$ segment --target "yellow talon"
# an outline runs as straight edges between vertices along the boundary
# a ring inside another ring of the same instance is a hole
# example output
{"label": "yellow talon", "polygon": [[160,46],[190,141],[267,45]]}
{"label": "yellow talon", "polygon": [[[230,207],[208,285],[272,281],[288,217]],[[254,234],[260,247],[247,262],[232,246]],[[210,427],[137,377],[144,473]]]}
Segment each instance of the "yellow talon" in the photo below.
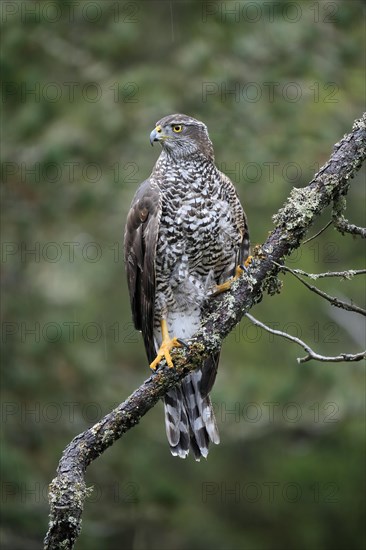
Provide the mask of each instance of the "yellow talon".
{"label": "yellow talon", "polygon": [[[215,296],[221,293],[222,292],[229,290],[234,282],[241,276],[244,271],[243,267],[241,266],[237,266],[235,271],[235,275],[227,281],[221,284],[217,285],[212,295]],[[253,256],[248,256],[244,263],[244,267],[247,268],[250,264],[252,260]]]}
{"label": "yellow talon", "polygon": [[253,256],[251,255],[250,254],[246,260],[245,259],[244,266],[247,268],[250,264],[252,262]]}
{"label": "yellow talon", "polygon": [[214,296],[222,292],[226,291],[230,289],[232,284],[240,277],[243,272],[243,269],[239,266],[237,266],[235,271],[235,275],[227,281],[221,284],[217,285],[213,293],[213,297]]}
{"label": "yellow talon", "polygon": [[170,368],[174,367],[170,353],[171,349],[175,347],[183,347],[176,337],[171,338],[170,339],[166,320],[162,318],[161,323],[162,343],[159,349],[156,357],[150,365],[150,368],[155,371],[161,360],[165,358],[167,363]]}

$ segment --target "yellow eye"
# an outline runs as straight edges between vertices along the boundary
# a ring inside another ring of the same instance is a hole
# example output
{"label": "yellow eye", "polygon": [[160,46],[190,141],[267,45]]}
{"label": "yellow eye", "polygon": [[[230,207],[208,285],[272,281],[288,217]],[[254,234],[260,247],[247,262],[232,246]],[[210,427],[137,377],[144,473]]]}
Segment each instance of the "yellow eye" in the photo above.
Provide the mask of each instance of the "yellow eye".
{"label": "yellow eye", "polygon": [[178,133],[182,131],[182,125],[174,125],[173,127],[173,131],[176,133]]}

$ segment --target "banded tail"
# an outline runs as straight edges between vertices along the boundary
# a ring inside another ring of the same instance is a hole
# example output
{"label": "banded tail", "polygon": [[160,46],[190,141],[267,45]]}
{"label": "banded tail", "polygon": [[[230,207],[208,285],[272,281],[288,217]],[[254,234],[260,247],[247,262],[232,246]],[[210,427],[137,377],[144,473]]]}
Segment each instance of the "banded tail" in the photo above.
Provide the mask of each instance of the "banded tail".
{"label": "banded tail", "polygon": [[192,451],[196,460],[199,461],[202,457],[206,458],[209,451],[209,443],[219,444],[220,439],[213,409],[209,393],[216,377],[219,355],[206,359],[203,368],[188,375],[179,385],[168,392],[164,399],[165,419],[166,431],[172,455],[184,458]]}

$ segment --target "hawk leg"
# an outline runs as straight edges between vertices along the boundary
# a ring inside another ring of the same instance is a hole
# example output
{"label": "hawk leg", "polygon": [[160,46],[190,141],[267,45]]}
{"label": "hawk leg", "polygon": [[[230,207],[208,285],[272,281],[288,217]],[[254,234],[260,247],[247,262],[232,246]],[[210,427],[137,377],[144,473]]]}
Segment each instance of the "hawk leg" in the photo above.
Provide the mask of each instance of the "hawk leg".
{"label": "hawk leg", "polygon": [[252,259],[252,256],[247,256],[249,257],[245,260],[244,265],[237,266],[235,271],[235,275],[227,281],[221,284],[217,285],[213,293],[212,292],[212,296],[215,296],[230,289],[232,285],[242,274],[250,264]]}
{"label": "hawk leg", "polygon": [[165,319],[161,319],[161,324],[162,342],[155,359],[150,365],[151,370],[156,370],[157,367],[161,360],[165,358],[168,365],[171,369],[174,366],[172,360],[170,353],[171,349],[175,347],[182,347],[182,343],[175,337],[171,338],[170,339],[168,329],[167,322]]}

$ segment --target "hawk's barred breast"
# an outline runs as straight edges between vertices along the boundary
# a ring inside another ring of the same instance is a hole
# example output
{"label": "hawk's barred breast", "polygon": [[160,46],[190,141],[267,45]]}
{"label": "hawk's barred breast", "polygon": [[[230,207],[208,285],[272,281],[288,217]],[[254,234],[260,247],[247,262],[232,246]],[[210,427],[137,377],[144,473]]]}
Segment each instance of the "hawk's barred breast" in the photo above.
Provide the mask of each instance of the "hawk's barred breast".
{"label": "hawk's barred breast", "polygon": [[[158,306],[156,313],[156,325],[159,326],[160,309],[169,306],[168,317],[176,311],[180,313],[185,309],[188,313],[192,305],[200,306],[214,285],[227,279],[232,273],[236,265],[237,254],[242,238],[233,217],[234,213],[218,170],[209,160],[199,158],[188,159],[176,164],[171,162],[168,156],[163,153],[156,166],[154,177],[157,181],[162,193],[162,208],[156,252],[156,287]],[[187,338],[194,334],[194,326],[191,333],[184,333]]]}

